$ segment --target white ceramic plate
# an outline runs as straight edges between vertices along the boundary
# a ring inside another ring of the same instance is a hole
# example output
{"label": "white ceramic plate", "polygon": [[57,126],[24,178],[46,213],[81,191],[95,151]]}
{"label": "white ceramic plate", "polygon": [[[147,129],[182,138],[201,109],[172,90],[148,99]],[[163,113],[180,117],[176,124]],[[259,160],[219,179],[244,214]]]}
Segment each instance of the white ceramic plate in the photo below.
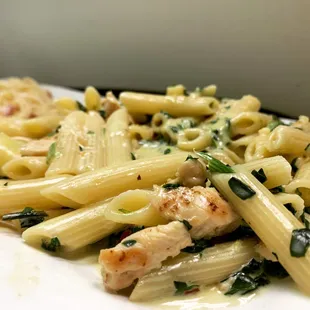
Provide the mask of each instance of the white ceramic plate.
{"label": "white ceramic plate", "polygon": [[[16,233],[0,227],[0,290],[1,306],[5,305],[11,309],[34,310],[49,309],[104,309],[115,310],[120,309],[125,310],[160,308],[160,305],[140,305],[129,302],[127,297],[110,294],[104,291],[101,279],[100,270],[97,263],[98,251],[93,250],[91,254],[81,254],[79,258],[64,259],[27,246]],[[250,302],[246,303],[247,297],[236,302],[234,299],[233,304],[242,304],[242,310],[252,309],[250,310],[275,309],[293,307],[298,310],[309,309],[310,299],[299,292],[291,280],[287,279],[272,285],[260,291]],[[213,300],[210,295],[205,297],[201,295],[194,295],[188,300],[166,302],[165,308],[172,309],[218,309],[223,307],[231,301],[230,297],[224,297],[219,300]],[[45,86],[52,92],[55,97],[68,96],[83,102],[83,96],[81,92],[54,86]],[[233,306],[229,309],[237,309],[241,306]],[[199,298],[204,303],[199,303]]]}

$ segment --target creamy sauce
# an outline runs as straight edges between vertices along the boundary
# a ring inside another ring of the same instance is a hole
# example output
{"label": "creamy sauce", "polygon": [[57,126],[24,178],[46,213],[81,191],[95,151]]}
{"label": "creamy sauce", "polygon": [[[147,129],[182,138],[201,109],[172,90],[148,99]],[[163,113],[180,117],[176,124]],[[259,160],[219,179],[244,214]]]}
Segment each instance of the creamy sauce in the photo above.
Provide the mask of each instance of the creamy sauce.
{"label": "creamy sauce", "polygon": [[244,296],[226,296],[221,292],[220,292],[216,286],[208,286],[203,289],[199,292],[191,295],[183,296],[174,296],[167,298],[162,299],[149,303],[145,303],[145,305],[151,306],[157,309],[167,309],[165,310],[174,309],[186,310],[201,309],[217,309],[224,308],[232,306],[240,306],[246,304],[256,296],[257,292]]}

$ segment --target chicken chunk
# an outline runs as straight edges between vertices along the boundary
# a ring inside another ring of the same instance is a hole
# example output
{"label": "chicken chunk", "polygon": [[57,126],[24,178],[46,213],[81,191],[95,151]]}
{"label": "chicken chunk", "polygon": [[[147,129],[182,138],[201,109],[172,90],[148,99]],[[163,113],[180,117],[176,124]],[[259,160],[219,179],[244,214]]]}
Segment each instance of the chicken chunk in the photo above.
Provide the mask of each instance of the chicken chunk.
{"label": "chicken chunk", "polygon": [[174,221],[166,225],[161,225],[154,227],[144,229],[131,235],[124,239],[115,248],[101,250],[99,257],[99,262],[102,266],[102,273],[106,287],[113,290],[119,290],[130,286],[134,280],[141,277],[153,269],[161,267],[161,263],[169,257],[173,257],[179,254],[180,250],[192,244],[190,236],[184,224],[178,221]]}
{"label": "chicken chunk", "polygon": [[204,188],[200,186],[196,186],[192,188],[180,187],[176,189],[168,191],[160,187],[154,187],[157,194],[152,203],[152,204],[166,220],[180,220],[178,221],[186,220],[192,227],[189,231],[193,239],[209,238],[226,234],[236,229],[240,224],[241,219],[233,210],[229,203],[222,198],[215,188]]}

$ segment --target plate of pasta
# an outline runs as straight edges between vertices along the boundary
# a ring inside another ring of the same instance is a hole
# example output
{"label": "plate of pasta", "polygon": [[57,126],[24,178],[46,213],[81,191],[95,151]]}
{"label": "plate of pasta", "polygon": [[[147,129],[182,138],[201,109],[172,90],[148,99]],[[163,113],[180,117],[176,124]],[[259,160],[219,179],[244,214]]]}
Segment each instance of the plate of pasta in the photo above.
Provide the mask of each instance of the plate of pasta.
{"label": "plate of pasta", "polygon": [[88,307],[108,307],[112,309],[211,309],[228,307],[250,309],[273,309],[290,304],[305,310],[310,300],[310,124],[308,115],[294,120],[284,120],[273,115],[260,112],[261,101],[250,94],[238,99],[216,97],[217,86],[211,85],[188,92],[183,85],[169,86],[163,95],[123,91],[117,98],[110,90],[102,97],[94,87],[89,86],[82,92],[58,86],[39,84],[31,78],[7,78],[0,81],[0,284],[3,304],[26,309],[40,309],[43,303],[48,309],[69,306],[80,309]]}

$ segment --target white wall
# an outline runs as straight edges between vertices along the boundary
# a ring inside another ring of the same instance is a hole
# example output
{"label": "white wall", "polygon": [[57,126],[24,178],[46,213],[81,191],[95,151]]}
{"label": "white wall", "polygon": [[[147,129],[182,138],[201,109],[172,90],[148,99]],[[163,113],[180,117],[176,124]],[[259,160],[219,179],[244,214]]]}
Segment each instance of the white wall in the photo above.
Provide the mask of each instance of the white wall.
{"label": "white wall", "polygon": [[163,90],[167,84],[184,83],[189,88],[210,83],[217,83],[220,87],[220,95],[239,96],[245,93],[255,94],[263,100],[264,106],[292,115],[310,113],[310,0],[157,0],[89,1],[0,0],[0,76],[19,75],[29,75],[43,82],[75,86],[82,86],[92,84],[102,87],[129,88],[155,90]]}

